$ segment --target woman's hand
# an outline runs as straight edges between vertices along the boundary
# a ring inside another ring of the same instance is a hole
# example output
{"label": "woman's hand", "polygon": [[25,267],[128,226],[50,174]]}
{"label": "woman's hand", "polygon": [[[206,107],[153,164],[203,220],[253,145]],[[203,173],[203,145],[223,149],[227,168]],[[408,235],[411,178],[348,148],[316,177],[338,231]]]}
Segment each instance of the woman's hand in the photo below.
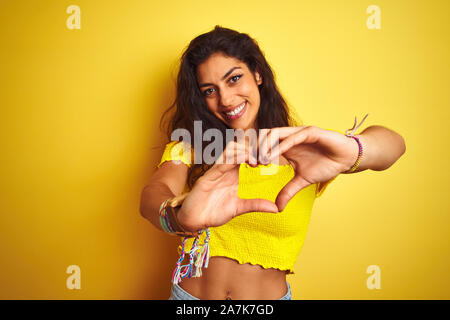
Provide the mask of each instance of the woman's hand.
{"label": "woman's hand", "polygon": [[285,185],[276,198],[276,204],[280,212],[284,209],[287,204],[294,195],[307,186],[320,182],[325,182],[350,169],[357,159],[358,153],[358,145],[354,139],[347,137],[343,134],[313,126],[301,126],[299,127],[283,127],[271,129],[268,134],[268,141],[280,141],[279,145],[272,148],[269,146],[264,150],[260,150],[260,155],[265,155],[271,162],[282,154],[290,162],[294,169],[295,175],[292,180]]}
{"label": "woman's hand", "polygon": [[198,179],[186,198],[177,214],[177,218],[180,224],[188,231],[196,231],[210,227],[220,226],[226,223],[235,217],[245,213],[258,211],[278,213],[278,207],[271,201],[264,199],[242,199],[238,197],[239,171],[239,165],[243,162],[248,162],[256,164],[256,160],[247,147],[243,144],[234,142],[230,142],[226,147],[224,151],[214,164],[203,176]]}

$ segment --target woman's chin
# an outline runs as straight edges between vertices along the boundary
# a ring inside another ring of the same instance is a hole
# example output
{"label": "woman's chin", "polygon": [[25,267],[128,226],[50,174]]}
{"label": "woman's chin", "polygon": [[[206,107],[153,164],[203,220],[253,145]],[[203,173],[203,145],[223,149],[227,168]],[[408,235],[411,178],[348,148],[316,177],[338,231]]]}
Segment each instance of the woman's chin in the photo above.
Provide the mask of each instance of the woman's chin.
{"label": "woman's chin", "polygon": [[244,130],[244,131],[250,128],[255,128],[254,124],[256,119],[254,121],[250,121],[245,117],[240,118],[235,120],[232,120],[222,119],[222,123],[223,121],[227,126],[228,127],[235,130],[240,129]]}
{"label": "woman's chin", "polygon": [[253,128],[253,126],[252,126],[248,123],[231,123],[233,124],[229,124],[229,127],[235,130],[236,130],[240,129],[245,131],[246,130],[250,128]]}

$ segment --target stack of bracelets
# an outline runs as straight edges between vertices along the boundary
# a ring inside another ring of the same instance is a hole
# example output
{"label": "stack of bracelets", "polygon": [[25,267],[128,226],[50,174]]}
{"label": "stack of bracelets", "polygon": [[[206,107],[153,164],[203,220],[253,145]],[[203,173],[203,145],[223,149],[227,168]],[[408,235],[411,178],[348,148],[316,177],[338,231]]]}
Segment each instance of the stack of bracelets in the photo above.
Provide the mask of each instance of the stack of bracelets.
{"label": "stack of bracelets", "polygon": [[[174,207],[168,205],[170,201],[172,201],[177,198],[167,199],[161,204],[159,212],[159,221],[161,226],[164,231],[172,235],[176,235],[184,237],[182,241],[182,250],[174,271],[172,277],[172,284],[178,284],[183,278],[200,277],[202,274],[202,268],[207,268],[209,261],[209,247],[210,233],[209,228],[195,232],[187,232],[178,222],[176,216]],[[359,147],[358,157],[355,163],[346,173],[354,172],[359,165],[363,154],[363,148],[358,138],[354,136],[354,132],[360,127],[369,114],[366,115],[358,126],[356,126],[357,120],[356,116],[353,128],[345,130],[345,136],[355,139]],[[195,236],[191,250],[186,252],[185,247],[187,240]],[[206,236],[203,245],[199,245],[200,235],[206,231]],[[181,265],[187,252],[189,255],[189,264]],[[187,194],[181,195],[175,204],[179,206]]]}
{"label": "stack of bracelets", "polygon": [[[172,276],[172,284],[178,284],[183,278],[200,277],[202,274],[202,268],[207,268],[209,261],[209,243],[210,233],[209,228],[195,232],[186,232],[177,221],[175,212],[172,207],[168,206],[168,202],[172,199],[167,199],[161,204],[159,212],[159,221],[161,226],[164,231],[172,235],[176,235],[184,237],[182,244],[182,251]],[[188,239],[194,237],[195,237],[192,247],[190,251],[185,252],[185,246]],[[203,245],[199,245],[200,235],[206,230],[206,238]],[[189,264],[181,265],[187,252],[189,255]]]}

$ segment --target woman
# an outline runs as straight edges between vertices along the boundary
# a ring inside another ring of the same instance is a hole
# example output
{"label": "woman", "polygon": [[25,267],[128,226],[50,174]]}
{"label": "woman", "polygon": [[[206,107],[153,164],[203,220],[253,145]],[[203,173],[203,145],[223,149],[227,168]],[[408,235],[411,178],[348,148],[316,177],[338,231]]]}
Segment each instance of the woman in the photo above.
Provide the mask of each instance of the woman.
{"label": "woman", "polygon": [[[220,152],[214,152],[214,162],[198,161],[209,147],[205,138],[191,150],[192,143],[174,141],[167,144],[158,169],[142,192],[140,212],[160,230],[185,235],[181,256],[174,274],[171,299],[292,299],[286,275],[293,272],[293,266],[303,244],[314,199],[322,194],[325,187],[341,173],[355,173],[366,169],[386,170],[405,152],[405,142],[399,134],[380,126],[372,126],[355,136],[355,125],[347,136],[341,133],[312,126],[296,126],[289,114],[287,106],[276,85],[272,71],[256,42],[246,34],[217,26],[212,30],[193,39],[182,56],[177,82],[177,93],[174,105],[175,112],[168,128],[168,137],[177,129],[195,136],[195,121],[199,121],[203,133],[210,129],[226,138],[228,129],[253,131],[257,132],[257,143],[250,143],[249,139],[222,139]],[[180,266],[185,253],[190,253],[189,265]],[[266,174],[262,169],[275,169]]]}

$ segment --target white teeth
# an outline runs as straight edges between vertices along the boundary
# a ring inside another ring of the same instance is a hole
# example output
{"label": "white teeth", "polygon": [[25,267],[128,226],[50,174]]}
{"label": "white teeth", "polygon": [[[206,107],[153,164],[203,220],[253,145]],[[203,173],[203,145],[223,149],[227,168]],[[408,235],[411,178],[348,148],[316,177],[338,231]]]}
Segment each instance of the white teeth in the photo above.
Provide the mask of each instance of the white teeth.
{"label": "white teeth", "polygon": [[236,109],[226,114],[232,116],[238,114],[240,112],[241,112],[245,105],[245,101],[242,105],[241,103],[241,106],[237,107]]}

